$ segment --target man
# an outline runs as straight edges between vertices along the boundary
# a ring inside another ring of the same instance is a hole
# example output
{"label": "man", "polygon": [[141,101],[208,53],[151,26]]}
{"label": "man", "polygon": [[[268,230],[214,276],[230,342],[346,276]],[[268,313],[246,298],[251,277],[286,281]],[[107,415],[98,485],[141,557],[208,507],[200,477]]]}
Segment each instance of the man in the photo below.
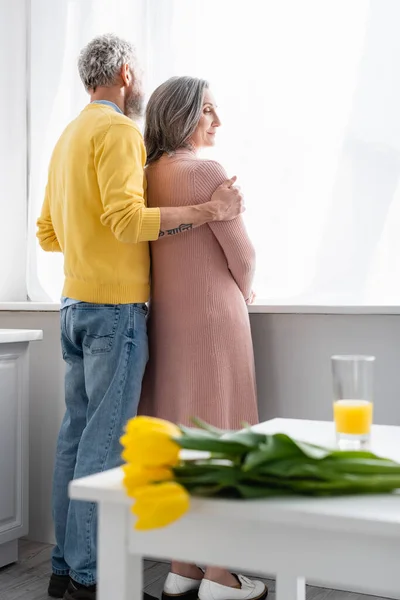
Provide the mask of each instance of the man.
{"label": "man", "polygon": [[196,206],[155,209],[147,208],[145,201],[144,167],[146,158],[142,136],[134,121],[141,113],[143,93],[133,46],[113,35],[96,37],[82,51],[79,58],[79,73],[92,101],[65,130],[56,145],[51,159],[43,208],[38,223],[38,239],[43,250],[63,252],[65,280],[61,313],[61,338],[63,357],[66,363],[65,387],[66,411],[58,439],[53,486],[53,513],[56,541],[52,559],[52,574],[49,585],[49,596],[71,600],[95,600],[96,593],[96,505],[89,503],[69,502],[67,484],[72,480],[121,465],[119,439],[126,421],[136,414],[148,352],[146,328],[146,303],[149,298],[149,242],[165,235],[190,235],[190,229],[214,220],[231,220],[242,212],[242,196],[231,179],[218,188],[209,202]]}

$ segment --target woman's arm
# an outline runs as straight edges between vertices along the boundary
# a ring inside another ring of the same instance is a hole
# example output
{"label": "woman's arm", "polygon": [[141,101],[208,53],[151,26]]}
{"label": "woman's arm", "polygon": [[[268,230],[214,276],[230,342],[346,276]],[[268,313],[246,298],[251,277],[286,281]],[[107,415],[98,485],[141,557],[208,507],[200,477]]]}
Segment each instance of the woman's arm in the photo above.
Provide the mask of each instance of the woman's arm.
{"label": "woman's arm", "polygon": [[[218,241],[226,257],[229,269],[242,293],[246,302],[250,299],[252,291],[251,287],[255,270],[255,251],[247,233],[242,217],[240,216],[233,220],[225,222],[212,222],[208,224]],[[200,161],[194,173],[194,180],[196,199],[199,203],[207,202],[215,190],[221,183],[227,179],[226,173],[221,165],[214,161]]]}

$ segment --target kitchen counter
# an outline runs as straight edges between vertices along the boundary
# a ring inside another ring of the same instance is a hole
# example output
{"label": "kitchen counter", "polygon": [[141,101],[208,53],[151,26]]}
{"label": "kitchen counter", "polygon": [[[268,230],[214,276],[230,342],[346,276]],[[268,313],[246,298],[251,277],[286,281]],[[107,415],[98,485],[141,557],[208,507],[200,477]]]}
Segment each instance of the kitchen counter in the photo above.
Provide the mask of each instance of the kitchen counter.
{"label": "kitchen counter", "polygon": [[29,502],[28,495],[29,461],[28,433],[29,427],[29,398],[30,394],[29,375],[29,346],[31,342],[38,341],[43,338],[43,332],[39,330],[13,329],[0,329],[0,526],[0,568],[14,562],[18,559],[18,539],[28,533],[28,522]]}
{"label": "kitchen counter", "polygon": [[25,342],[38,341],[43,339],[43,330],[35,330],[13,329],[0,329],[0,343],[6,343]]}

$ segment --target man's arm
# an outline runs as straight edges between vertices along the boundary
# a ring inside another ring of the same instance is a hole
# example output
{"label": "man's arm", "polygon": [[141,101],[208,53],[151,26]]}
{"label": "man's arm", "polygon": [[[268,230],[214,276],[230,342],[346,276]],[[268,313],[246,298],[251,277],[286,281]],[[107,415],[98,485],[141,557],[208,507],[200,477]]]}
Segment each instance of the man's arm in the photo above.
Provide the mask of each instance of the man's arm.
{"label": "man's arm", "polygon": [[231,179],[227,180],[218,187],[212,195],[209,201],[197,205],[168,208],[164,207],[160,209],[161,221],[159,237],[161,238],[167,235],[174,235],[214,221],[229,221],[234,219],[242,213],[244,209],[243,204],[243,198],[239,188],[234,186],[236,176]]}
{"label": "man's arm", "polygon": [[165,208],[149,208],[144,205],[144,168],[146,157],[143,140],[139,132],[131,124],[122,124],[111,125],[101,146],[95,153],[95,163],[104,211],[101,220],[104,225],[109,226],[119,241],[133,243],[156,240],[167,235],[174,235],[197,227],[209,222],[234,219],[244,210],[241,192],[233,185],[236,178],[227,181],[216,190],[210,201],[200,205]]}
{"label": "man's arm", "polygon": [[49,252],[63,252],[60,246],[55,232],[53,226],[51,217],[48,193],[48,187],[46,187],[45,197],[44,200],[40,217],[37,221],[37,225],[38,229],[36,234],[42,249]]}
{"label": "man's arm", "polygon": [[101,145],[95,149],[95,165],[103,210],[101,217],[102,224],[110,228],[112,232],[119,241],[127,243],[136,243],[154,240],[158,239],[160,228],[160,210],[156,208],[147,208],[144,199],[144,168],[146,157],[143,140],[139,132],[130,123],[118,123],[110,126]]}

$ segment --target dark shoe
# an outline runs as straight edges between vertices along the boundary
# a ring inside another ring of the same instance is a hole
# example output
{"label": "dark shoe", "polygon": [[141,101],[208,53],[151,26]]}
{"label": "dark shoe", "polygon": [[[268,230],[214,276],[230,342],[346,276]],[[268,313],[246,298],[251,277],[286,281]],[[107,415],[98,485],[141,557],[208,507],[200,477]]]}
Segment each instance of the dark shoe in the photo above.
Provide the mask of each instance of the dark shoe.
{"label": "dark shoe", "polygon": [[53,573],[50,578],[48,589],[48,595],[53,598],[63,598],[68,586],[70,579],[68,575],[61,576]]}
{"label": "dark shoe", "polygon": [[[96,585],[94,585],[87,587],[80,584],[72,580],[71,579],[64,596],[64,600],[96,600]],[[158,600],[145,592],[143,594],[143,600]]]}
{"label": "dark shoe", "polygon": [[86,586],[80,584],[70,579],[68,587],[64,595],[64,600],[96,600],[96,585]]}

